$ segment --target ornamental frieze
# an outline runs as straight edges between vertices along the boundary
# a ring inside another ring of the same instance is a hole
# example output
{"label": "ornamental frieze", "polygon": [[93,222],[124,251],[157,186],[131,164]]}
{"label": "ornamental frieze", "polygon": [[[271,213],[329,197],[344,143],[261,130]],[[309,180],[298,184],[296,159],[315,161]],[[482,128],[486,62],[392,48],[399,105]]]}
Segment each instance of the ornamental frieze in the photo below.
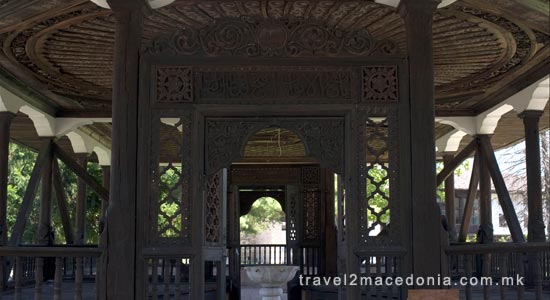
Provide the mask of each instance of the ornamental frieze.
{"label": "ornamental frieze", "polygon": [[351,104],[362,102],[391,103],[398,102],[398,67],[391,65],[357,67],[309,66],[250,66],[246,67],[204,66],[160,66],[155,69],[156,83],[156,94],[154,98],[157,103],[202,103],[221,104],[225,103],[254,104],[260,103],[269,104],[347,103]]}
{"label": "ornamental frieze", "polygon": [[375,40],[365,28],[343,30],[336,27],[330,27],[317,21],[289,18],[273,19],[269,20],[251,17],[227,18],[200,29],[186,28],[176,30],[171,35],[158,37],[150,42],[145,48],[145,52],[153,54],[188,55],[197,55],[217,57],[221,56],[254,57],[346,57],[380,55],[398,55],[397,45],[388,40]]}

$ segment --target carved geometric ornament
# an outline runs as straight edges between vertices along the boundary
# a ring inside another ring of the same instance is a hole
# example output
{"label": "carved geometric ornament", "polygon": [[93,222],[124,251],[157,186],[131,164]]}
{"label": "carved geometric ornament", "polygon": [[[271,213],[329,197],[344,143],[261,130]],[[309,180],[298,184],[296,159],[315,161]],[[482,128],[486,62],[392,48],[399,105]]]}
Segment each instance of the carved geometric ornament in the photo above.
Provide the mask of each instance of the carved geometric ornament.
{"label": "carved geometric ornament", "polygon": [[363,67],[362,73],[363,77],[363,101],[377,101],[398,102],[398,87],[397,68],[394,66],[370,66],[368,67]]}
{"label": "carved geometric ornament", "polygon": [[163,103],[184,103],[193,101],[193,88],[192,71],[190,67],[162,67],[157,69],[157,101]]}

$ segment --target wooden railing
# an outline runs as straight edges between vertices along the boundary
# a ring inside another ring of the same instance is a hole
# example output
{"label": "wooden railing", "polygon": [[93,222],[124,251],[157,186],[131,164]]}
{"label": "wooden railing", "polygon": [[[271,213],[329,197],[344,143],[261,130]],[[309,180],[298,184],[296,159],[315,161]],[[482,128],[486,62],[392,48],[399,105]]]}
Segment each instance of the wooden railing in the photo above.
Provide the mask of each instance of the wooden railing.
{"label": "wooden railing", "polygon": [[[32,293],[35,300],[39,300],[43,298],[51,298],[52,295],[46,294],[44,287],[45,281],[49,276],[53,277],[53,299],[58,300],[62,298],[62,286],[64,280],[74,279],[74,284],[71,290],[74,294],[74,300],[82,299],[83,283],[86,272],[93,279],[97,270],[95,266],[96,258],[100,256],[102,252],[101,248],[86,246],[63,246],[39,247],[33,246],[11,247],[7,247],[0,247],[0,256],[14,265],[12,275],[9,279],[13,282],[14,296],[14,300],[28,299]],[[34,288],[30,287],[29,291],[23,291],[23,288],[34,282]],[[89,264],[85,264],[86,260]]]}
{"label": "wooden railing", "polygon": [[286,265],[288,260],[287,255],[287,246],[279,244],[257,244],[255,245],[241,245],[240,248],[241,266],[255,265]]}
{"label": "wooden railing", "polygon": [[258,265],[279,265],[294,264],[300,266],[300,274],[307,276],[313,276],[320,275],[322,262],[321,251],[319,247],[310,247],[290,248],[286,245],[276,244],[256,244],[254,245],[241,245],[240,250],[241,266]]}
{"label": "wooden railing", "polygon": [[159,299],[160,296],[163,299],[183,299],[189,296],[190,288],[190,258],[174,257],[152,257],[146,258],[147,278],[148,278],[145,292],[147,295],[148,299]]}
{"label": "wooden railing", "polygon": [[359,270],[361,278],[367,278],[372,281],[365,284],[360,284],[362,296],[366,299],[405,299],[405,295],[404,286],[396,284],[393,280],[391,285],[380,285],[375,283],[375,280],[381,278],[391,278],[395,279],[399,277],[404,277],[404,260],[407,253],[405,248],[397,246],[387,246],[382,249],[377,248],[365,249],[354,252],[360,259],[360,265]]}
{"label": "wooden railing", "polygon": [[[543,299],[543,287],[550,288],[550,243],[504,243],[484,244],[463,243],[451,245],[445,248],[448,265],[448,272],[452,279],[465,278],[480,278],[490,279],[493,284],[484,284],[474,285],[468,280],[464,289],[466,300],[474,299],[474,292],[479,291],[484,299],[496,299],[490,295],[497,289],[501,299],[507,299],[511,298],[520,300],[529,299]],[[516,278],[523,278],[525,285],[517,284]],[[517,295],[510,297],[511,292]]]}
{"label": "wooden railing", "polygon": [[320,269],[322,257],[321,256],[321,252],[319,247],[302,247],[300,252],[301,256],[300,262],[301,266],[301,273],[305,276],[313,276],[320,275]]}

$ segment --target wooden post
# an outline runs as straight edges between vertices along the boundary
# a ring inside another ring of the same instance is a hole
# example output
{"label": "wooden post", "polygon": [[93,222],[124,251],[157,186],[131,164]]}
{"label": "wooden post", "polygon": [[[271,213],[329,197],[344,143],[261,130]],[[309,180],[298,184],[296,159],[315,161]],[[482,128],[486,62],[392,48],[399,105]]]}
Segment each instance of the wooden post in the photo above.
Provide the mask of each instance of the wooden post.
{"label": "wooden post", "polygon": [[434,80],[432,28],[433,13],[440,1],[436,0],[402,0],[399,5],[399,11],[405,22],[409,71],[410,121],[411,158],[411,171],[412,185],[411,189],[412,215],[412,235],[411,244],[412,272],[417,276],[436,276],[441,272],[440,231],[441,226],[439,210],[436,201],[435,134],[435,123]]}
{"label": "wooden post", "polygon": [[[0,112],[0,246],[3,246],[7,244],[8,237],[7,218],[7,195],[8,175],[9,149],[10,127],[12,119],[16,116],[9,112]],[[9,275],[7,272],[7,266],[5,265],[5,261],[2,256],[0,259],[0,276],[2,276],[0,281],[1,287],[1,291],[5,289]]]}
{"label": "wooden post", "polygon": [[[77,179],[76,211],[75,218],[75,232],[74,236],[75,240],[75,244],[80,245],[84,245],[86,240],[85,237],[86,215],[86,206],[87,194],[86,183],[82,178],[78,176]],[[86,153],[79,153],[75,155],[80,166],[87,170],[88,154]]]}
{"label": "wooden post", "polygon": [[107,299],[142,299],[144,295],[136,295],[136,291],[141,291],[142,284],[138,282],[136,270],[144,270],[136,265],[136,226],[137,150],[140,146],[137,141],[138,131],[138,77],[139,55],[142,31],[142,8],[145,1],[108,0],[116,20],[115,31],[112,118],[112,154],[110,202],[107,212],[106,233],[107,237],[106,254],[108,258],[106,266]]}
{"label": "wooden post", "polygon": [[480,225],[478,233],[478,243],[489,243],[493,242],[493,231],[492,216],[491,193],[491,176],[488,168],[486,164],[486,158],[485,153],[482,152],[480,156],[479,171],[479,182],[480,194],[479,198],[480,218]]}
{"label": "wooden post", "polygon": [[523,119],[525,134],[527,187],[528,207],[528,242],[544,242],[546,238],[545,235],[545,227],[543,217],[542,192],[541,175],[541,165],[539,123],[539,119],[543,112],[541,111],[527,110],[518,115]]}
{"label": "wooden post", "polygon": [[[543,213],[541,174],[541,165],[539,121],[542,111],[527,110],[518,115],[523,119],[525,136],[525,157],[527,181],[528,219],[528,242],[543,242],[546,240]],[[528,264],[527,283],[535,286],[540,289],[540,258],[538,253],[532,253],[528,255]]]}
{"label": "wooden post", "polygon": [[62,183],[61,175],[58,164],[57,159],[53,159],[53,185],[56,197],[58,207],[62,224],[64,231],[66,242],[68,244],[74,244],[74,234],[71,223],[67,200],[65,194]]}
{"label": "wooden post", "polygon": [[480,152],[476,151],[474,158],[473,166],[465,205],[464,206],[460,231],[458,239],[459,242],[466,242],[469,230],[473,209],[474,202],[476,198],[479,181],[479,168]]}
{"label": "wooden post", "polygon": [[[111,170],[110,166],[101,166],[102,170],[102,184],[104,188],[108,191],[110,190],[110,174]],[[104,219],[105,212],[108,206],[108,201],[104,200],[106,199],[101,199],[101,205],[100,220]]]}
{"label": "wooden post", "polygon": [[240,226],[239,199],[239,191],[238,186],[234,185],[229,187],[228,198],[228,237],[229,271],[232,286],[230,288],[231,292],[230,299],[233,300],[240,299],[240,268],[241,258],[244,254],[240,252]]}
{"label": "wooden post", "polygon": [[[456,217],[455,198],[454,171],[445,179],[445,205],[446,215],[448,223],[449,234],[452,241],[456,240]],[[444,153],[443,158],[444,164],[447,165],[454,158],[453,154],[449,153]]]}
{"label": "wooden post", "polygon": [[[52,245],[54,242],[51,211],[52,207],[52,174],[53,152],[49,150],[43,169],[41,182],[40,205],[40,211],[37,240],[40,245]],[[49,138],[47,142],[53,143],[53,139]]]}
{"label": "wooden post", "polygon": [[511,236],[514,242],[525,242],[525,238],[514,207],[501,172],[488,135],[478,135],[477,139],[479,143],[484,165],[489,169],[490,175],[493,181],[494,186],[507,223],[510,230]]}

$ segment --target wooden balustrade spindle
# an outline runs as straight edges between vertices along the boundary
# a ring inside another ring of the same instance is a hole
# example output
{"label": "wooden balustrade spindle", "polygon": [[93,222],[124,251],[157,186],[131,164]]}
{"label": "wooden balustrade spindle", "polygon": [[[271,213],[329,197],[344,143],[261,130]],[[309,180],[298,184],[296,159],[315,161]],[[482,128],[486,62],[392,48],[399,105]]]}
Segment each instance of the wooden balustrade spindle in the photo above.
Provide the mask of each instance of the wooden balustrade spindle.
{"label": "wooden balustrade spindle", "polygon": [[[517,274],[522,277],[526,276],[525,275],[524,268],[524,254],[522,253],[517,253],[516,264],[517,264],[516,269]],[[517,285],[517,295],[518,300],[522,300],[524,299],[524,295],[525,289],[523,285]]]}
{"label": "wooden balustrade spindle", "polygon": [[[381,277],[382,275],[382,259],[384,259],[380,256],[376,256],[376,275],[377,277]],[[378,285],[377,284],[376,289],[377,300],[381,300],[382,298],[382,286]]]}
{"label": "wooden balustrade spindle", "polygon": [[83,258],[81,257],[77,257],[76,259],[75,272],[75,294],[74,299],[77,300],[82,300],[82,293],[83,273]]}
{"label": "wooden balustrade spindle", "polygon": [[164,299],[169,299],[170,295],[170,287],[171,267],[172,269],[171,261],[167,259],[164,259],[163,282],[164,287],[163,290]]}
{"label": "wooden balustrade spindle", "polygon": [[35,275],[35,288],[34,299],[37,300],[41,300],[42,298],[42,291],[44,268],[44,259],[40,257],[36,258],[36,259],[34,275]]}
{"label": "wooden balustrade spindle", "polygon": [[23,258],[19,257],[16,257],[15,264],[15,278],[14,295],[14,299],[17,300],[21,300],[22,298],[22,294],[21,296],[22,290],[23,270],[24,266],[23,265]]}
{"label": "wooden balustrade spindle", "polygon": [[152,299],[158,299],[158,259],[154,258],[156,259],[152,259],[152,280],[151,285]]}
{"label": "wooden balustrade spindle", "polygon": [[532,253],[531,257],[532,261],[533,259],[532,266],[535,270],[532,270],[534,277],[535,290],[536,300],[542,300],[542,294],[543,290],[542,283],[542,273],[540,261],[540,257],[542,253],[540,253],[534,252],[536,253]]}
{"label": "wooden balustrade spindle", "polygon": [[[464,256],[465,272],[465,276],[469,281],[472,277],[472,259],[471,255],[466,254]],[[470,284],[470,282],[468,282],[465,288],[466,300],[472,300],[472,288]]]}
{"label": "wooden balustrade spindle", "polygon": [[181,268],[182,266],[181,259],[177,259],[175,263],[175,276],[174,283],[175,287],[174,288],[174,300],[180,300],[181,298],[181,291],[182,293],[181,286]]}
{"label": "wooden balustrade spindle", "polygon": [[[483,254],[482,257],[482,276],[487,277],[491,276],[491,254]],[[490,295],[490,286],[484,284],[483,289],[483,299],[486,300],[490,300],[491,296]]]}
{"label": "wooden balustrade spindle", "polygon": [[62,279],[62,271],[63,261],[61,257],[56,257],[55,260],[55,266],[54,287],[54,300],[61,300]]}
{"label": "wooden balustrade spindle", "polygon": [[500,290],[500,300],[506,300],[506,291],[505,287],[502,283],[502,278],[506,277],[507,275],[507,265],[509,253],[502,253],[498,255],[498,260],[500,279],[501,277]]}

